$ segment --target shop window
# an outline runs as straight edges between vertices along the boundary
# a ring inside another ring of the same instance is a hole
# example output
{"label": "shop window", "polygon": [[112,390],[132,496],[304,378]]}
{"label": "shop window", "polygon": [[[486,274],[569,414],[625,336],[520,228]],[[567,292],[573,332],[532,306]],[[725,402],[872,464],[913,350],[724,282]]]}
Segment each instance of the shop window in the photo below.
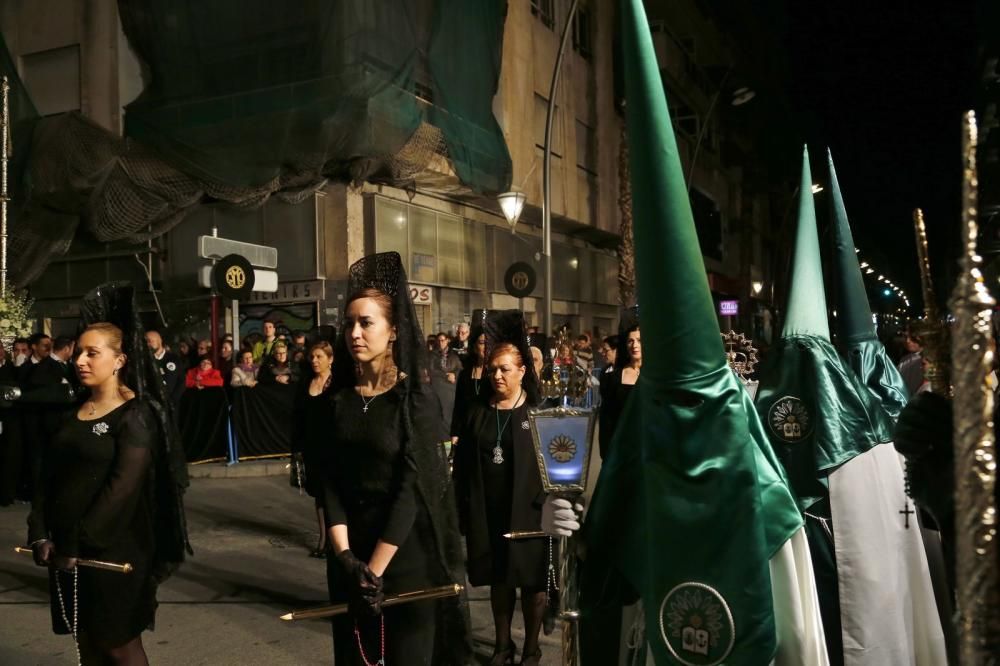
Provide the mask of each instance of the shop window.
{"label": "shop window", "polygon": [[375,213],[376,251],[398,251],[408,266],[408,276],[412,282],[458,288],[483,289],[485,280],[485,237],[483,225],[452,215],[375,196]]}
{"label": "shop window", "polygon": [[408,216],[410,223],[409,235],[410,247],[410,270],[409,277],[416,282],[438,283],[438,264],[437,225],[436,214],[432,211],[418,207],[410,206]]}
{"label": "shop window", "polygon": [[379,251],[396,251],[404,258],[408,257],[409,251],[407,238],[408,234],[407,209],[405,205],[383,198],[376,198],[376,231]]}

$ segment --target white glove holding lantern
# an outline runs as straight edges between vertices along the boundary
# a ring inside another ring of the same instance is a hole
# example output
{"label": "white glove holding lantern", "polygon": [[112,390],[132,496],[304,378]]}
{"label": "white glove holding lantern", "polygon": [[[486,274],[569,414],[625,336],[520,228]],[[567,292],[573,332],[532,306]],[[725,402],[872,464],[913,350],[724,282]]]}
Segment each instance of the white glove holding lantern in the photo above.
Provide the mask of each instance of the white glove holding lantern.
{"label": "white glove holding lantern", "polygon": [[580,529],[580,515],[584,508],[579,504],[573,505],[569,500],[549,495],[542,509],[542,531],[551,536],[568,537]]}

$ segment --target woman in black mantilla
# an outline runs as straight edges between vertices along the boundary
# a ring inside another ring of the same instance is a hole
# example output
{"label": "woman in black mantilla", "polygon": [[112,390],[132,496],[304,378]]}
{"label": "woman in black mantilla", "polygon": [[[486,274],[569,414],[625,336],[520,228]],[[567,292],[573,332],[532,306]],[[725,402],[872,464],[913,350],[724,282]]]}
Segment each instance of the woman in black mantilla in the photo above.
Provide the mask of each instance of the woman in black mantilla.
{"label": "woman in black mantilla", "polygon": [[513,310],[488,313],[485,324],[488,352],[487,373],[493,385],[494,394],[490,401],[472,404],[460,436],[455,457],[454,476],[462,527],[466,537],[468,577],[472,586],[491,585],[490,595],[495,627],[495,649],[490,664],[500,666],[513,663],[516,649],[511,639],[511,624],[515,608],[516,588],[520,588],[526,635],[521,664],[538,665],[541,655],[538,640],[546,605],[546,587],[550,553],[550,540],[545,538],[508,541],[502,535],[513,530],[541,530],[542,507],[545,499],[528,421],[528,409],[539,402],[537,379],[532,365],[521,312]]}
{"label": "woman in black mantilla", "polygon": [[470,648],[463,597],[404,604],[381,610],[383,594],[397,594],[462,581],[460,541],[445,465],[437,440],[441,413],[436,398],[420,380],[426,370],[426,354],[399,255],[392,252],[365,257],[351,267],[343,328],[335,355],[331,423],[333,438],[319,465],[323,481],[329,541],[335,557],[328,558],[327,572],[331,601],[350,603],[350,613],[333,619],[335,663],[339,666],[377,663],[437,666],[466,663]]}
{"label": "woman in black mantilla", "polygon": [[639,379],[642,362],[642,354],[638,310],[638,306],[634,306],[622,312],[619,329],[619,346],[616,354],[614,371],[603,375],[600,388],[601,404],[599,412],[599,449],[602,460],[607,460],[610,453],[610,446],[614,432],[628,397]]}
{"label": "woman in black mantilla", "polygon": [[[83,320],[74,363],[82,385],[88,390],[85,401],[62,421],[44,458],[42,482],[36,492],[29,518],[29,539],[37,564],[50,567],[51,613],[54,633],[75,635],[80,664],[147,664],[140,633],[154,625],[157,586],[189,553],[181,498],[187,482],[184,460],[163,395],[163,382],[144,338],[135,310],[131,286],[101,285],[83,300]],[[78,558],[131,563],[134,571],[127,575],[76,566]]]}
{"label": "woman in black mantilla", "polygon": [[459,375],[457,380],[455,401],[450,430],[452,444],[456,444],[470,406],[474,403],[489,400],[493,392],[492,385],[485,371],[486,363],[486,337],[484,327],[484,321],[487,314],[487,310],[474,310],[473,315],[473,324],[470,337],[470,343],[465,366]]}
{"label": "woman in black mantilla", "polygon": [[319,480],[320,473],[316,468],[319,455],[328,438],[332,377],[333,347],[327,342],[322,340],[310,346],[308,359],[311,371],[311,379],[298,383],[293,407],[292,442],[293,464],[293,483],[313,497],[319,526],[319,538],[317,546],[310,553],[311,557],[326,558],[326,523],[323,502],[323,487]]}

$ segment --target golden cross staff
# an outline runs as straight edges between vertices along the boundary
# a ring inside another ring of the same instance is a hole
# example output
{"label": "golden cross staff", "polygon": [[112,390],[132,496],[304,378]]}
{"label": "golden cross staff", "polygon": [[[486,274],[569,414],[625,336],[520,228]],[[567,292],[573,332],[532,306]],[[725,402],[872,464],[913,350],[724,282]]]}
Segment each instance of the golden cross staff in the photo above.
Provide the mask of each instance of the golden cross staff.
{"label": "golden cross staff", "polygon": [[[438,587],[408,592],[386,597],[382,603],[383,608],[389,607],[406,603],[458,596],[465,587],[457,583]],[[325,618],[348,613],[349,608],[348,604],[336,604],[306,610],[289,612],[279,617],[284,621],[296,621],[310,619]]]}
{"label": "golden cross staff", "polygon": [[977,130],[974,112],[965,115],[963,126],[962,254],[960,274],[950,302],[955,321],[952,337],[952,365],[954,432],[956,596],[960,662],[964,666],[992,665],[1000,651],[1000,591],[998,585],[997,509],[994,499],[996,476],[996,439],[993,422],[994,396],[988,381],[996,351],[992,333],[992,315],[996,302],[988,293],[982,273],[982,260],[977,251],[978,222],[977,217],[977,177],[976,160]]}
{"label": "golden cross staff", "polygon": [[950,364],[950,345],[948,337],[948,331],[942,321],[938,308],[929,265],[927,236],[923,212],[919,207],[913,210],[913,218],[924,305],[924,320],[914,327],[922,337],[923,349],[923,358],[926,363],[925,375],[933,392],[946,397],[951,397]]}
{"label": "golden cross staff", "polygon": [[[84,559],[77,559],[77,566],[92,568],[126,574],[133,573],[133,567],[131,563],[119,563],[96,560]],[[32,556],[33,552],[30,548],[19,547],[15,547],[14,551],[20,554]]]}

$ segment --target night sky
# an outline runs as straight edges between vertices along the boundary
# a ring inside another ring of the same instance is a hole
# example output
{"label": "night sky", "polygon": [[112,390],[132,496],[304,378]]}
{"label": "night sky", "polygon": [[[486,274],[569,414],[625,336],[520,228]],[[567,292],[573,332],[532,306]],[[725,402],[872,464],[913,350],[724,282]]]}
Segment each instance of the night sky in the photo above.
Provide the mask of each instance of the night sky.
{"label": "night sky", "polygon": [[[932,265],[940,300],[951,287],[958,250],[961,172],[960,167],[960,123],[963,112],[973,107],[977,74],[975,9],[967,2],[939,3],[894,0],[885,2],[774,2],[775,9],[784,13],[775,24],[783,35],[788,102],[797,119],[798,129],[809,143],[815,179],[825,181],[825,146],[831,147],[856,242],[865,257],[909,294],[913,309],[922,308],[911,215],[913,207],[923,207],[927,219]],[[815,202],[825,221],[828,202],[821,193]]]}

